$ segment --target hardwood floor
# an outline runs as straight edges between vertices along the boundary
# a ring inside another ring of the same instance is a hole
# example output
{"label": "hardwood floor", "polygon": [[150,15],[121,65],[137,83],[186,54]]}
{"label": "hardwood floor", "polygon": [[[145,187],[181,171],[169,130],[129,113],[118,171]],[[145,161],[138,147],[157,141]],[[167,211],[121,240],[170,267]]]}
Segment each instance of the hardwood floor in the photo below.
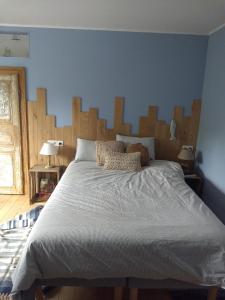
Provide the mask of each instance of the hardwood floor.
{"label": "hardwood floor", "polygon": [[[114,300],[114,295],[113,288],[97,288],[67,287],[63,287],[62,289],[58,290],[56,294],[53,296],[48,295],[47,299],[52,300]],[[168,291],[152,290],[139,290],[138,300],[172,300],[170,293]],[[129,300],[129,293],[128,289],[124,289],[124,293],[123,298],[122,300]]]}
{"label": "hardwood floor", "polygon": [[8,220],[14,217],[18,214],[22,213],[38,205],[42,204],[44,204],[40,202],[30,205],[28,196],[24,195],[0,195],[0,223],[3,223]]}

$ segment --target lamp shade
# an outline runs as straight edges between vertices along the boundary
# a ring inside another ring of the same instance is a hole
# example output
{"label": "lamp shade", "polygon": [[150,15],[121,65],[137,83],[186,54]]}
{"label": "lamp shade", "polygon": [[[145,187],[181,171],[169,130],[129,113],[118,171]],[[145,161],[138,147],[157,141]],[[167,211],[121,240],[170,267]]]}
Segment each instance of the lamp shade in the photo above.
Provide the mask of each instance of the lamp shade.
{"label": "lamp shade", "polygon": [[58,150],[58,149],[54,144],[50,143],[44,143],[40,151],[40,154],[43,155],[56,155]]}
{"label": "lamp shade", "polygon": [[178,159],[182,160],[193,161],[194,159],[194,154],[191,148],[182,148],[178,155]]}

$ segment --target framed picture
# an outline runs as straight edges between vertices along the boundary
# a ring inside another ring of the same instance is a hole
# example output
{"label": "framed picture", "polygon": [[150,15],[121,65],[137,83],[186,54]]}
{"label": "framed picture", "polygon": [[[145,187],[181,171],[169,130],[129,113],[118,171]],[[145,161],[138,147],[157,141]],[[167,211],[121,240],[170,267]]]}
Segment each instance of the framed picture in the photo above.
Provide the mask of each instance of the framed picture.
{"label": "framed picture", "polygon": [[0,32],[0,56],[3,57],[28,57],[29,55],[29,37],[28,33],[20,33]]}

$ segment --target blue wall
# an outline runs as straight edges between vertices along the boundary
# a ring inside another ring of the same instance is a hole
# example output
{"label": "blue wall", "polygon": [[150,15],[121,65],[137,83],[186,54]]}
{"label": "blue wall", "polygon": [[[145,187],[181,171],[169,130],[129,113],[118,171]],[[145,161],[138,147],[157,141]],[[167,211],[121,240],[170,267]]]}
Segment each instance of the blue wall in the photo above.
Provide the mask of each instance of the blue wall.
{"label": "blue wall", "polygon": [[203,195],[207,203],[221,219],[225,222],[225,27],[223,29],[211,35],[209,39],[204,85],[203,92],[203,106],[201,118],[198,146],[200,162],[199,168],[200,167],[205,177],[205,186]]}
{"label": "blue wall", "polygon": [[22,31],[30,33],[30,58],[0,58],[0,66],[25,66],[27,70],[27,82],[28,96],[30,100],[35,99],[35,91],[37,87],[46,87],[48,91],[48,113],[57,115],[57,125],[71,125],[71,96],[81,96],[84,101],[83,109],[91,107],[100,107],[100,116],[109,120],[112,126],[113,102],[114,97],[118,95],[126,98],[126,105],[125,120],[132,123],[136,133],[139,115],[147,114],[148,104],[157,105],[160,109],[159,117],[169,122],[174,105],[183,105],[186,109],[186,113],[190,113],[191,101],[195,98],[201,97],[208,38],[204,36],[119,32],[58,29],[8,28],[0,27],[0,31]]}

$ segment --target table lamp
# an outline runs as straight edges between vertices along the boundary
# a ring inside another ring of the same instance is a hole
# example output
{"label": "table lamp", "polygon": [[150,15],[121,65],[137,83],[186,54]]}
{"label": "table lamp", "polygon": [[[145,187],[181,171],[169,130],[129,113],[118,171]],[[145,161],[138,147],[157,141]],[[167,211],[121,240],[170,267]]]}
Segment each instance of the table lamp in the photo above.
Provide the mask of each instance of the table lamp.
{"label": "table lamp", "polygon": [[183,145],[177,157],[180,161],[181,159],[181,165],[184,169],[185,173],[191,172],[192,169],[193,171],[194,163],[194,158],[195,160],[194,153],[192,147],[184,146]]}
{"label": "table lamp", "polygon": [[44,143],[40,151],[40,154],[43,155],[47,155],[48,157],[48,164],[44,167],[47,169],[51,168],[50,161],[50,156],[52,155],[56,155],[58,150],[58,146],[57,148],[53,143]]}

